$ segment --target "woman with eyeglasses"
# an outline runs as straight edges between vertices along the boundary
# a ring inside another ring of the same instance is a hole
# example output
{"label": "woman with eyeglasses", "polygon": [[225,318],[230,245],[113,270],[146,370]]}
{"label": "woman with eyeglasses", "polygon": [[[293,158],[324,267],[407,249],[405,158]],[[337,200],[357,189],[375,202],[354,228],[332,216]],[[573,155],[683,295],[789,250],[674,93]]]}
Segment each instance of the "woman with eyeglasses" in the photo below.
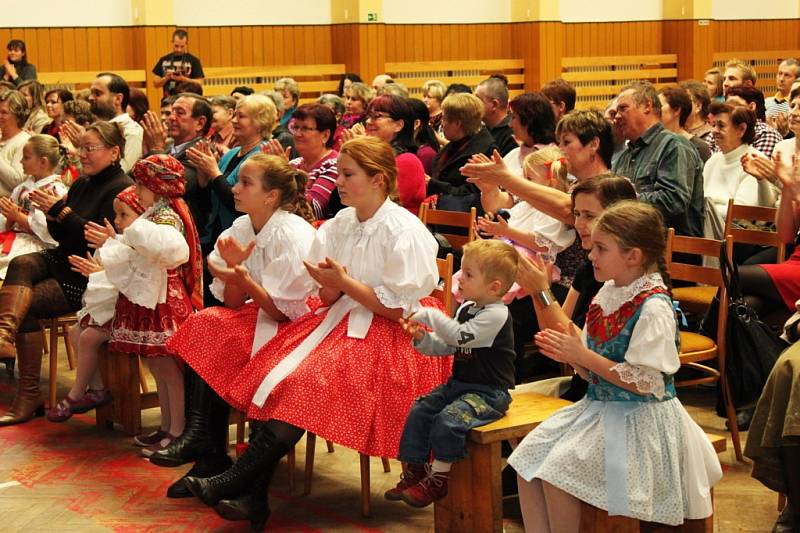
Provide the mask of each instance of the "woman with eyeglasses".
{"label": "woman with eyeglasses", "polygon": [[[337,122],[334,112],[327,106],[316,103],[309,103],[299,106],[294,112],[288,127],[294,138],[294,149],[300,156],[289,162],[291,166],[307,173],[306,198],[312,206],[316,220],[323,220],[331,218],[343,207],[336,191],[336,181],[338,176],[337,163],[338,152],[333,149]],[[265,148],[265,152],[288,159],[290,150],[282,147],[277,140],[272,140]]]}
{"label": "woman with eyeglasses", "polygon": [[52,136],[60,141],[60,128],[65,119],[65,103],[73,100],[74,98],[71,92],[65,89],[53,89],[45,92],[45,110],[51,122],[45,126],[42,132]]}
{"label": "woman with eyeglasses", "polygon": [[0,426],[22,423],[44,413],[39,387],[42,353],[42,338],[38,320],[56,317],[79,310],[88,278],[70,268],[68,257],[72,255],[85,257],[89,248],[84,232],[89,221],[104,226],[114,219],[113,201],[116,195],[132,183],[119,164],[125,145],[124,134],[118,125],[100,120],[88,126],[80,138],[78,149],[83,175],[75,181],[66,196],[61,198],[42,190],[32,190],[29,198],[35,207],[47,214],[47,231],[58,244],[55,248],[16,257],[10,263],[3,286],[0,290],[0,358],[17,357],[19,369],[18,389],[10,408],[0,419]]}

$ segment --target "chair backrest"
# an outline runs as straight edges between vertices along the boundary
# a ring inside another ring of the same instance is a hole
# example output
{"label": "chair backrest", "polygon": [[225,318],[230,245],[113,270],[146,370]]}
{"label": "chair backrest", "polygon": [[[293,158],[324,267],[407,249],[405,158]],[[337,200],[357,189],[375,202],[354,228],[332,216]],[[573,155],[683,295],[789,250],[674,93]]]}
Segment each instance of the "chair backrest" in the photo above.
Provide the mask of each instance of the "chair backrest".
{"label": "chair backrest", "polygon": [[719,300],[717,330],[715,339],[718,348],[720,372],[724,372],[724,359],[726,339],[726,329],[728,313],[728,297],[727,292],[720,269],[682,262],[674,260],[674,254],[678,253],[719,259],[723,246],[728,259],[732,265],[733,239],[729,234],[723,241],[708,239],[675,235],[674,229],[670,228],[668,232],[667,248],[665,258],[670,276],[674,280],[678,280],[719,287],[718,296]]}
{"label": "chair backrest", "polygon": [[446,312],[448,316],[452,316],[453,310],[453,297],[452,288],[453,266],[454,259],[452,254],[447,254],[445,259],[436,258],[438,271],[442,284],[432,291],[431,296],[435,297],[443,303]]}
{"label": "chair backrest", "polygon": [[733,198],[728,201],[728,209],[725,224],[724,235],[729,235],[733,237],[733,243],[740,243],[775,247],[777,251],[777,263],[785,261],[785,247],[777,232],[764,229],[749,229],[734,227],[734,220],[744,220],[770,223],[775,221],[777,209],[773,208],[735,204]]}
{"label": "chair backrest", "polygon": [[427,204],[423,203],[420,207],[419,216],[420,220],[428,226],[433,225],[440,226],[461,227],[466,229],[467,235],[459,235],[440,232],[450,243],[455,250],[461,250],[464,245],[474,240],[476,236],[475,231],[475,226],[477,211],[475,207],[471,208],[470,212],[449,211],[433,209]]}

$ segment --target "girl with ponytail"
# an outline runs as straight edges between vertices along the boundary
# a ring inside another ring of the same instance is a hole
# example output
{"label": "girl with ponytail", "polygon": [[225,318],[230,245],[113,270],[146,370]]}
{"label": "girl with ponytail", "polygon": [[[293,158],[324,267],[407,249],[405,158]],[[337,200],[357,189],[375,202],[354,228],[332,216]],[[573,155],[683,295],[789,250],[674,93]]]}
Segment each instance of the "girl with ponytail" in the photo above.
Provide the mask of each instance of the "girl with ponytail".
{"label": "girl with ponytail", "polygon": [[57,244],[48,231],[45,213],[33,206],[29,193],[36,188],[58,197],[66,196],[67,189],[57,173],[64,160],[59,143],[54,137],[47,135],[33,135],[23,147],[22,166],[27,179],[13,190],[10,197],[0,198],[0,238],[2,248],[0,252],[0,278],[4,279],[10,261],[16,256],[39,251],[45,248],[54,248]]}
{"label": "girl with ponytail", "polygon": [[[534,340],[543,354],[559,362],[569,364],[590,383],[586,397],[554,414],[524,438],[507,461],[518,473],[519,493],[526,531],[548,531],[557,522],[561,531],[579,531],[581,501],[616,515],[677,526],[687,519],[704,519],[712,514],[711,489],[723,474],[717,457],[703,430],[694,422],[676,397],[674,375],[679,368],[677,326],[666,280],[662,278],[662,258],[666,248],[666,233],[659,211],[644,202],[621,201],[608,208],[597,221],[591,234],[592,250],[589,256],[597,279],[605,283],[591,303],[583,332],[572,323],[538,333]],[[585,455],[587,448],[598,453]],[[648,465],[646,475],[641,465]]]}
{"label": "girl with ponytail", "polygon": [[[190,400],[186,430],[172,444],[150,456],[150,462],[162,466],[176,466],[195,461],[195,465],[187,475],[206,478],[224,472],[231,463],[227,456],[228,416],[229,408],[224,399],[234,379],[259,349],[289,323],[310,311],[307,299],[316,289],[303,263],[316,234],[309,222],[314,219],[311,208],[305,197],[306,173],[293,168],[285,159],[278,156],[257,153],[248,158],[240,169],[232,193],[236,211],[246,213],[233,221],[231,227],[222,232],[208,258],[209,269],[214,278],[209,290],[225,307],[212,307],[191,315],[168,341],[167,347],[188,365],[184,384]],[[191,496],[181,478],[168,489],[167,496],[172,497]]]}

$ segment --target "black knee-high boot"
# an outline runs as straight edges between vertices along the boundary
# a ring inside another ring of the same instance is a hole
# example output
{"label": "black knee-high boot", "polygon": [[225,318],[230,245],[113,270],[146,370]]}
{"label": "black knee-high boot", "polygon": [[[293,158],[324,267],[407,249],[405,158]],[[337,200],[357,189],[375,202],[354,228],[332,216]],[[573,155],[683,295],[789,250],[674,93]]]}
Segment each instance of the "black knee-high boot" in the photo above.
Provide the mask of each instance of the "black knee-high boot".
{"label": "black knee-high boot", "polygon": [[269,473],[265,485],[268,485],[271,473],[282,457],[288,453],[290,447],[284,442],[280,441],[265,423],[253,422],[253,431],[247,450],[231,467],[222,474],[208,478],[186,477],[185,482],[191,492],[207,505],[212,506],[216,505],[220,500],[236,498],[249,493],[254,482],[267,472]]}
{"label": "black knee-high boot", "polygon": [[278,464],[278,460],[265,467],[262,473],[252,484],[249,493],[235,499],[223,499],[214,508],[219,515],[227,520],[235,521],[244,520],[249,521],[253,531],[263,531],[271,512],[269,507],[268,494],[269,486],[274,472]]}
{"label": "black knee-high boot", "polygon": [[187,386],[191,387],[190,398],[190,406],[187,410],[186,426],[183,433],[165,449],[154,453],[150,457],[150,462],[159,466],[174,467],[195,461],[201,457],[214,454],[220,444],[214,442],[212,426],[219,425],[224,418],[224,428],[227,433],[229,406],[195,373],[190,368],[186,374]]}

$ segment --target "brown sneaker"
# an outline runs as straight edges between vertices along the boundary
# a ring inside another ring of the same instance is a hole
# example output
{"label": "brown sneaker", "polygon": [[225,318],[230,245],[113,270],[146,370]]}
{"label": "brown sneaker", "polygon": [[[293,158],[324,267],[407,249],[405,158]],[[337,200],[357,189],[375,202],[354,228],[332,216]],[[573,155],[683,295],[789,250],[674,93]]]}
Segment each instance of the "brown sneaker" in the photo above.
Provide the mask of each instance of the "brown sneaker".
{"label": "brown sneaker", "polygon": [[402,499],[410,506],[420,508],[425,507],[447,495],[448,478],[450,474],[446,473],[429,471],[427,476],[418,483],[404,490],[401,494]]}
{"label": "brown sneaker", "polygon": [[425,478],[426,474],[426,465],[420,464],[404,464],[403,472],[401,474],[400,480],[395,487],[386,491],[384,495],[385,499],[392,501],[398,501],[402,500],[402,492],[409,487],[415,485]]}

